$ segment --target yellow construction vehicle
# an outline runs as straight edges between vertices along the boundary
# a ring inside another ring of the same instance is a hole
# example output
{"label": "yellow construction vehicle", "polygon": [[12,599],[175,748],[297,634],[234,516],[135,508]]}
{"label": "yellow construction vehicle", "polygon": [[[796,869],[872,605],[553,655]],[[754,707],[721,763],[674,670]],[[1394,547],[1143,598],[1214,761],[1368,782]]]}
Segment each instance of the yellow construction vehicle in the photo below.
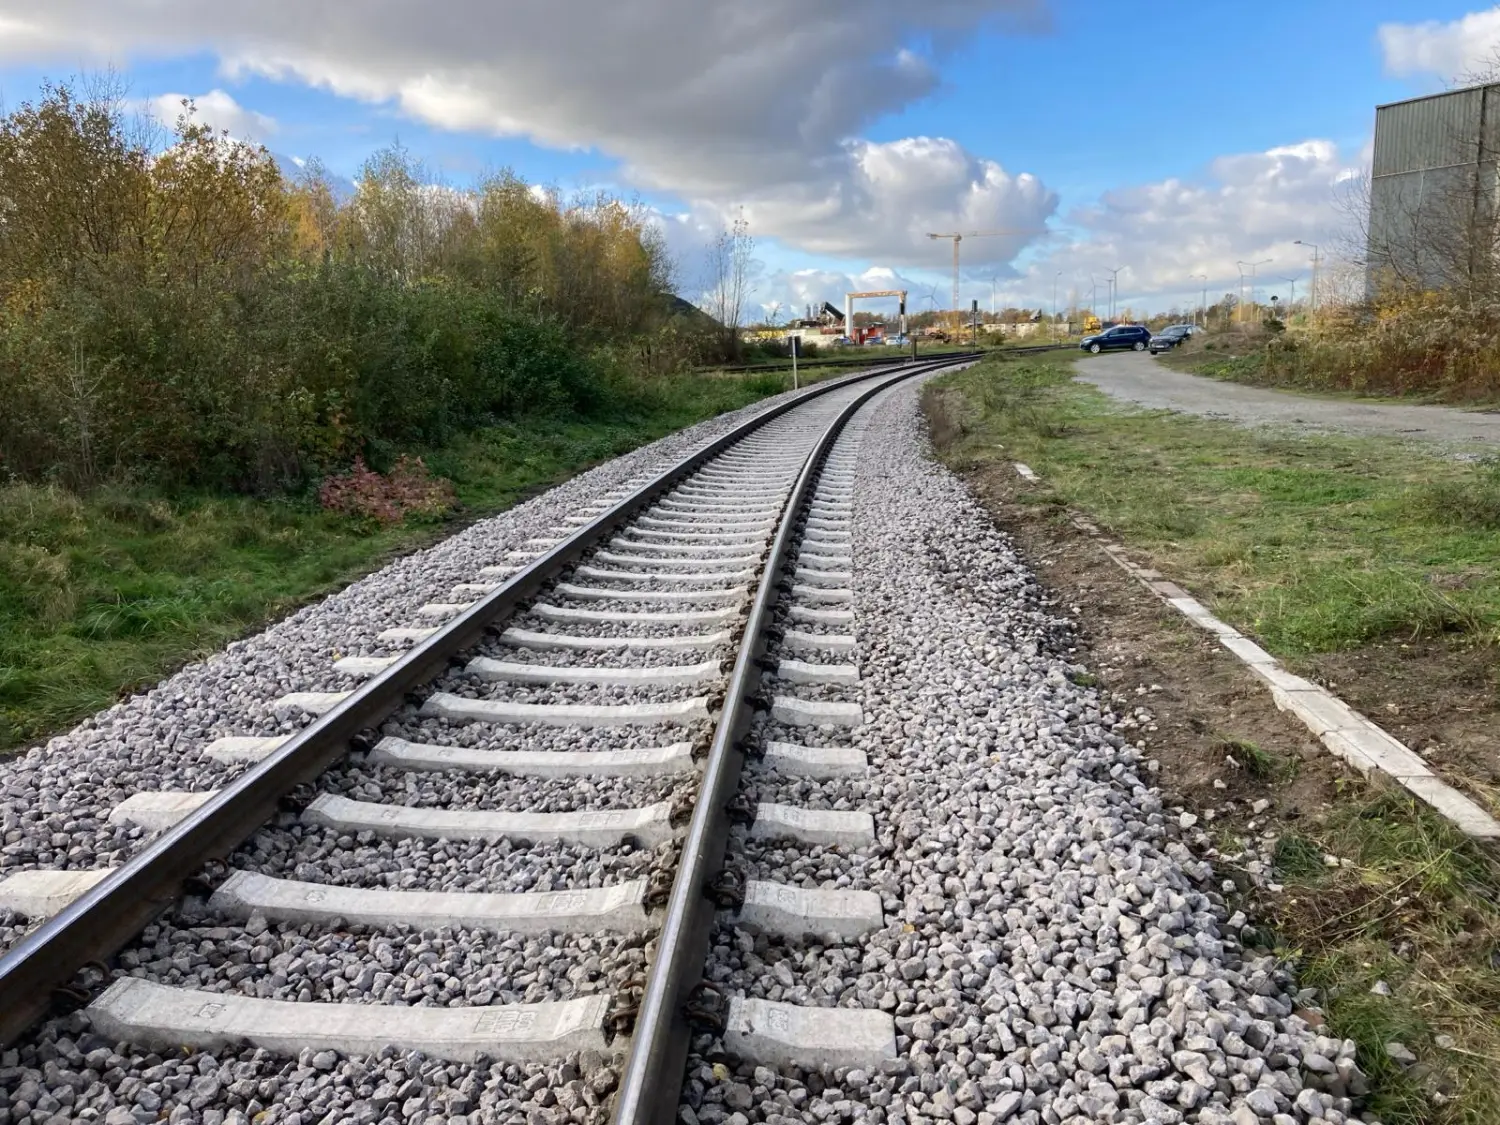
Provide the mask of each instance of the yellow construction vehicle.
{"label": "yellow construction vehicle", "polygon": [[1100,318],[1093,314],[1087,314],[1083,319],[1082,330],[1085,335],[1101,331],[1102,325]]}

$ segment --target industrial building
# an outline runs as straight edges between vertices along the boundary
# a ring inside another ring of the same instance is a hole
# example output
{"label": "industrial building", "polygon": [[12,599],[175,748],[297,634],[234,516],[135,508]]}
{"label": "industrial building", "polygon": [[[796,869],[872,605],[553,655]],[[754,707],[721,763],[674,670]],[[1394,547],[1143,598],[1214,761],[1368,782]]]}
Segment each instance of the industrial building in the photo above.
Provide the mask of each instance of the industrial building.
{"label": "industrial building", "polygon": [[1390,285],[1420,288],[1460,287],[1494,271],[1495,224],[1500,148],[1500,84],[1487,84],[1379,106],[1376,115],[1367,238],[1367,291],[1372,293]]}

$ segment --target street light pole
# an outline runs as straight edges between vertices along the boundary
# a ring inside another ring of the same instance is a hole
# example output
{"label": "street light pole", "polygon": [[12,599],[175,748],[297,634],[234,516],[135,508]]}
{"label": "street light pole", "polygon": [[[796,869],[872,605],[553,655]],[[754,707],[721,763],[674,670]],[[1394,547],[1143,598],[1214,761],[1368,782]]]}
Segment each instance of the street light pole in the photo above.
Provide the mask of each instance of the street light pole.
{"label": "street light pole", "polygon": [[1236,264],[1239,271],[1239,287],[1238,291],[1239,301],[1239,306],[1237,310],[1237,318],[1240,324],[1244,324],[1244,316],[1245,298],[1244,300],[1245,286],[1244,282],[1245,276],[1245,267],[1248,263],[1237,259]]}
{"label": "street light pole", "polygon": [[1208,279],[1208,275],[1190,275],[1190,279],[1195,279],[1202,280],[1203,284],[1200,305],[1200,312],[1202,320],[1202,326],[1206,329],[1206,288]]}
{"label": "street light pole", "polygon": [[1291,287],[1287,308],[1291,308],[1295,303],[1295,288],[1297,281],[1295,278],[1286,277],[1282,276],[1280,279],[1289,283]]}
{"label": "street light pole", "polygon": [[1271,263],[1273,259],[1265,259],[1257,262],[1249,263],[1251,268],[1251,301],[1252,305],[1256,305],[1256,293],[1257,289],[1256,272],[1258,265]]}
{"label": "street light pole", "polygon": [[1053,282],[1052,303],[1052,335],[1054,343],[1058,340],[1059,336],[1058,332],[1057,311],[1057,284],[1062,272],[1060,270],[1055,273]]}
{"label": "street light pole", "polygon": [[1319,256],[1320,246],[1300,240],[1294,240],[1294,245],[1302,245],[1311,248],[1313,252],[1311,280],[1309,290],[1309,296],[1310,310],[1315,311],[1317,307],[1318,293],[1317,285],[1319,274]]}
{"label": "street light pole", "polygon": [[1110,315],[1112,320],[1116,318],[1117,311],[1116,304],[1118,295],[1117,274],[1127,267],[1122,265],[1109,271],[1111,275],[1111,298]]}

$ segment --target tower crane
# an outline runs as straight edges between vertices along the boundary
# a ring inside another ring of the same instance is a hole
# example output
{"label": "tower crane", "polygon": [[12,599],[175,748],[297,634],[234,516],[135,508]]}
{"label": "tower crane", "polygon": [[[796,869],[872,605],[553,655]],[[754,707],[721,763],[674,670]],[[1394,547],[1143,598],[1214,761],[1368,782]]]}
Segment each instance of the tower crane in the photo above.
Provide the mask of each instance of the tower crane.
{"label": "tower crane", "polygon": [[960,244],[963,239],[968,238],[1029,234],[1034,232],[1030,230],[1004,229],[946,233],[928,233],[927,237],[934,240],[941,239],[951,239],[953,249],[953,285],[952,296],[954,313],[959,312],[960,270]]}

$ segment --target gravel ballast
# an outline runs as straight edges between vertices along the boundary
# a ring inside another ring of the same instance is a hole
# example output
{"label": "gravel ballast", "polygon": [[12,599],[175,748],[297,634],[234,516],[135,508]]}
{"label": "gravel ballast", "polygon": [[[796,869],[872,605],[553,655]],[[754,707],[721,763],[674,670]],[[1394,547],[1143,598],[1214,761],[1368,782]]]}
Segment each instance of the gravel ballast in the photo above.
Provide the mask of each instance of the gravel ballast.
{"label": "gravel ballast", "polygon": [[[253,636],[92,717],[73,730],[0,764],[0,878],[14,871],[38,868],[80,870],[121,863],[137,848],[144,834],[106,823],[109,810],[136,792],[154,790],[204,790],[219,787],[243,769],[202,759],[201,750],[218,736],[291,734],[311,721],[305,714],[274,714],[271,702],[292,691],[348,689],[357,682],[332,671],[333,662],[341,656],[400,652],[374,638],[383,629],[422,624],[415,611],[425,603],[446,601],[454,584],[478,581],[480,568],[498,564],[532,538],[555,536],[570,515],[602,507],[706,442],[781,401],[779,396],[685,429],[591,470],[501,514],[479,522],[431,548],[406,556]],[[0,912],[0,951],[12,944],[20,931],[17,920]]]}
{"label": "gravel ballast", "polygon": [[[705,1123],[828,1121],[1046,1125],[1118,1122],[1213,1125],[1341,1125],[1358,1121],[1350,1100],[1365,1091],[1351,1042],[1327,1038],[1308,1023],[1284,967],[1240,948],[1243,915],[1229,915],[1209,869],[1178,841],[1143,761],[1069,659],[1069,627],[1051,611],[1023,561],[958,479],[933,462],[920,422],[915,384],[885,392],[868,415],[856,481],[852,545],[859,686],[845,689],[863,706],[866,724],[824,744],[852,745],[870,756],[870,776],[811,782],[746,770],[747,795],[817,808],[863,808],[876,818],[876,843],[868,849],[804,848],[785,842],[733,845],[751,875],[812,886],[876,890],[886,906],[886,927],[860,942],[812,946],[717,928],[709,974],[728,993],[820,1006],[880,1008],[896,1018],[897,1057],[869,1070],[779,1073],[744,1063],[715,1071],[719,1044],[700,1036],[683,1096],[682,1118]],[[823,743],[809,730],[761,723],[759,738]]]}
{"label": "gravel ballast", "polygon": [[[914,382],[879,395],[841,437],[825,496],[853,491],[850,542],[805,553],[852,555],[853,621],[825,630],[855,636],[855,650],[835,656],[779,655],[858,667],[859,682],[831,686],[767,678],[768,694],[857,705],[865,720],[856,728],[786,726],[762,711],[752,727],[755,740],[858,749],[869,757],[868,773],[822,780],[747,767],[742,788],[751,801],[874,816],[875,842],[859,848],[731,837],[731,853],[749,876],[811,888],[876,891],[884,925],[861,939],[822,942],[745,934],[725,918],[716,926],[707,974],[727,995],[821,1007],[877,1010],[894,1018],[896,1056],[867,1067],[781,1071],[726,1059],[711,1036],[696,1039],[678,1117],[682,1125],[801,1122],[1230,1125],[1359,1125],[1350,1100],[1365,1089],[1349,1043],[1319,1036],[1282,966],[1240,949],[1244,917],[1229,915],[1210,870],[1180,842],[1124,722],[1109,712],[1069,658],[1070,635],[1009,543],[958,480],[929,459]],[[380,572],[0,769],[0,876],[23,867],[93,867],[125,858],[147,834],[105,824],[108,808],[140,789],[212,789],[238,771],[199,757],[213,736],[294,731],[309,719],[273,717],[268,704],[283,692],[348,685],[329,669],[335,655],[375,653],[374,632],[416,622],[416,611],[534,537],[732,424],[720,418],[633,454]],[[56,1019],[0,1058],[0,1125],[169,1123],[605,1123],[618,1060],[593,1054],[545,1066],[442,1062],[392,1048],[371,1057],[310,1050],[291,1058],[256,1049],[151,1054],[100,1039],[81,1013]],[[499,935],[454,928],[224,922],[192,897],[134,944],[115,970],[169,985],[307,1003],[471,1007],[618,992],[653,949],[648,934]],[[316,883],[393,890],[524,892],[609,886],[674,871],[677,848],[381,839],[303,824],[287,810],[231,857],[230,866]],[[539,812],[623,808],[682,792],[687,779],[594,778],[580,781],[393,769],[353,755],[310,788],[393,805]],[[620,749],[702,741],[707,726],[580,729],[456,722],[419,716],[415,698],[376,733],[445,745],[556,751]],[[472,697],[530,702],[614,703],[681,698],[698,690],[482,683],[455,667],[435,685]],[[527,657],[525,662],[636,667],[661,660]],[[696,625],[594,635],[671,635],[719,627]],[[20,933],[15,918],[0,915],[0,943]]]}

